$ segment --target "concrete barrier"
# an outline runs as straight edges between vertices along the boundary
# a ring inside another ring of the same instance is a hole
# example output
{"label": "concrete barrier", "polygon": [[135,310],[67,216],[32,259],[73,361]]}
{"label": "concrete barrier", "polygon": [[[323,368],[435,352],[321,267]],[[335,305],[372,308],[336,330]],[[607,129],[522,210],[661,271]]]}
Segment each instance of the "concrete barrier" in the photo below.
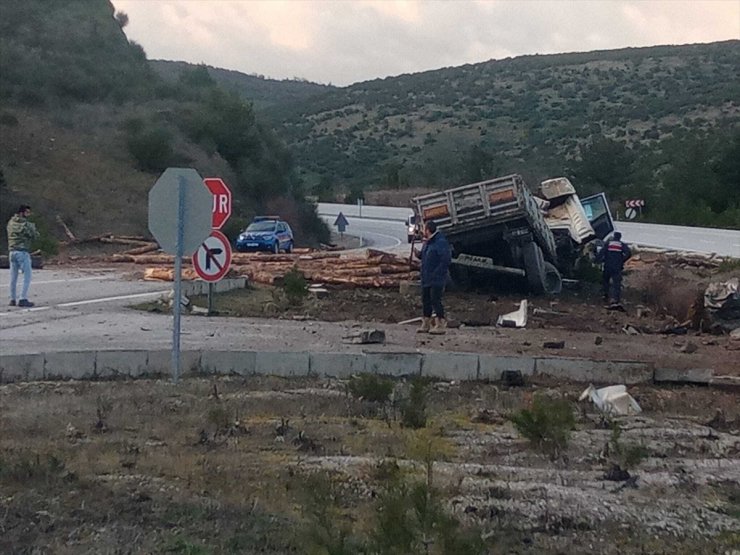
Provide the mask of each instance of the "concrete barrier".
{"label": "concrete barrier", "polygon": [[479,358],[478,354],[466,353],[440,352],[428,352],[423,355],[421,363],[421,375],[426,376],[450,380],[474,380],[478,379]]}
{"label": "concrete barrier", "polygon": [[210,374],[227,374],[250,375],[256,373],[256,353],[252,351],[202,351],[200,361],[200,368],[203,373]]}
{"label": "concrete barrier", "polygon": [[[213,289],[214,293],[221,293],[237,289],[244,289],[247,284],[247,280],[244,276],[239,278],[227,278],[213,283]],[[181,285],[182,289],[182,294],[188,297],[198,295],[208,295],[209,283],[201,280],[195,280],[193,281],[183,281]]]}
{"label": "concrete barrier", "polygon": [[[151,375],[172,376],[172,349],[169,350],[157,350],[148,352],[147,361],[146,372]],[[180,365],[182,374],[197,374],[200,370],[200,363],[201,355],[200,351],[181,351],[180,356]]]}
{"label": "concrete barrier", "polygon": [[148,355],[147,351],[135,351],[98,351],[96,354],[96,364],[95,373],[96,377],[107,378],[119,376],[137,377],[147,373]]}
{"label": "concrete barrier", "polygon": [[82,351],[80,352],[54,352],[44,354],[44,379],[85,379],[94,378],[96,370],[96,351]]}
{"label": "concrete barrier", "polygon": [[27,354],[25,355],[6,355],[0,356],[0,383],[19,381],[32,381],[44,379],[44,354]]}
{"label": "concrete barrier", "polygon": [[365,372],[366,361],[365,354],[357,353],[338,353],[326,352],[324,353],[310,353],[310,372],[312,375],[336,377],[337,378],[346,378],[354,374]]}
{"label": "concrete barrier", "polygon": [[[500,380],[503,371],[513,370],[534,378],[538,376],[578,382],[592,382],[596,384],[676,383],[737,386],[740,378],[714,376],[711,369],[678,370],[661,368],[653,370],[652,365],[635,361],[597,361],[577,358],[513,356],[452,352],[393,352],[381,351],[360,353],[322,352],[182,351],[180,356],[182,375],[220,374],[298,376],[317,375],[344,378],[362,371],[398,377],[420,375],[449,380]],[[0,356],[0,382],[27,381],[46,379],[77,379],[106,378],[118,376],[136,377],[146,375],[169,377],[171,373],[171,350],[140,351],[134,350],[62,352]]]}
{"label": "concrete barrier", "polygon": [[421,375],[421,363],[422,357],[421,353],[370,352],[365,354],[366,359],[365,368],[366,372],[381,374],[392,376]]}
{"label": "concrete barrier", "polygon": [[308,352],[256,352],[255,371],[258,374],[282,376],[308,376],[310,367]]}
{"label": "concrete barrier", "polygon": [[525,376],[532,376],[535,371],[535,358],[527,356],[518,357],[482,354],[479,357],[479,371],[478,378],[482,380],[490,380],[497,381],[501,379],[502,372],[507,370],[518,371]]}
{"label": "concrete barrier", "polygon": [[653,380],[653,369],[651,364],[631,361],[596,361],[584,359],[563,358],[555,357],[550,358],[536,357],[535,376],[546,376],[578,382],[588,382],[610,384],[625,384],[648,383]]}
{"label": "concrete barrier", "polygon": [[656,368],[654,374],[653,380],[655,383],[668,382],[707,384],[714,378],[714,372],[710,369],[685,369],[681,370],[662,368]]}

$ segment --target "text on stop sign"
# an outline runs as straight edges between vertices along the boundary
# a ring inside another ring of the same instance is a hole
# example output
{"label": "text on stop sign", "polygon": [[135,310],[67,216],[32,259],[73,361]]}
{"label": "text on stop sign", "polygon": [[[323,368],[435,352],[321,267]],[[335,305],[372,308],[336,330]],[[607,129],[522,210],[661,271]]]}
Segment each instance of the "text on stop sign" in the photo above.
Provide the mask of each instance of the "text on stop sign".
{"label": "text on stop sign", "polygon": [[213,196],[212,213],[212,225],[213,229],[220,229],[229,218],[232,210],[231,198],[231,192],[223,180],[219,178],[205,178],[204,182],[207,187]]}
{"label": "text on stop sign", "polygon": [[226,214],[230,212],[230,200],[228,195],[224,194],[213,194],[213,214]]}

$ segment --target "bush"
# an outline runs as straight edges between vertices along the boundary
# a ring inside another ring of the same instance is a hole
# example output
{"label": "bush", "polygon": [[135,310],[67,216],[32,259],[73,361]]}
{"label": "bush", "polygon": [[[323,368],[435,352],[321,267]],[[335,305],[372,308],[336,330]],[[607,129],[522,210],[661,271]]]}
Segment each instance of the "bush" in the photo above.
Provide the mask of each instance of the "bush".
{"label": "bush", "polygon": [[352,377],[349,382],[349,390],[352,396],[356,398],[372,402],[377,402],[381,403],[386,402],[389,398],[394,386],[392,380],[373,374],[367,373],[363,373]]}
{"label": "bush", "polygon": [[130,153],[136,161],[137,165],[141,170],[149,172],[161,172],[169,166],[174,158],[174,151],[172,145],[172,137],[164,128],[154,128],[153,129],[133,131],[129,135],[127,139],[127,146]]}
{"label": "bush", "polygon": [[610,440],[610,448],[614,458],[621,469],[627,471],[634,469],[648,456],[648,450],[642,445],[626,444],[621,441],[622,430],[618,422],[612,423],[612,432]]}
{"label": "bush", "polygon": [[540,395],[536,395],[533,400],[531,409],[524,409],[513,415],[510,418],[518,432],[524,437],[530,441],[535,448],[555,458],[566,448],[570,433],[575,425],[575,421],[570,403],[563,399],[555,399]]}
{"label": "bush", "polygon": [[307,282],[302,273],[295,266],[285,275],[282,288],[290,305],[299,305],[308,294],[308,287]]}
{"label": "bush", "polygon": [[414,429],[425,428],[427,420],[426,412],[427,400],[427,382],[421,378],[417,378],[412,381],[409,397],[402,402],[400,407],[403,427]]}

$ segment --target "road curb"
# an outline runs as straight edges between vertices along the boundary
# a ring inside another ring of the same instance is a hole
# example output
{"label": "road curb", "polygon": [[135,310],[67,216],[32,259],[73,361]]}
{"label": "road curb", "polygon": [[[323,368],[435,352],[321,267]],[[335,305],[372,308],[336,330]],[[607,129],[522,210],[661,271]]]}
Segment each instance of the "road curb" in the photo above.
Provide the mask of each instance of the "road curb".
{"label": "road curb", "polygon": [[[578,383],[611,384],[682,384],[733,387],[740,387],[740,378],[728,376],[715,376],[711,369],[686,370],[654,369],[651,364],[634,361],[603,361],[560,357],[502,356],[486,353],[452,352],[403,352],[371,351],[362,353],[286,351],[229,351],[206,350],[181,352],[182,375],[234,375],[323,376],[342,378],[358,373],[367,372],[398,377],[425,376],[445,380],[475,380],[500,381],[504,372],[517,372],[529,379],[546,378]],[[171,350],[101,350],[97,351],[70,351],[0,356],[0,383],[45,380],[135,378],[145,376],[168,376],[171,371]]]}

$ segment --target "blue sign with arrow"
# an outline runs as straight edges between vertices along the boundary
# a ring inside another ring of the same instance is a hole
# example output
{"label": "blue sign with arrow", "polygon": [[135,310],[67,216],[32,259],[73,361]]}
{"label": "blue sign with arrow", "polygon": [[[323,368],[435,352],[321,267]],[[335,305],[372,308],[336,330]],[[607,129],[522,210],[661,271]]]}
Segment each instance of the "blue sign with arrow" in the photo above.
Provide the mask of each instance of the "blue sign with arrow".
{"label": "blue sign with arrow", "polygon": [[345,216],[344,216],[342,212],[340,212],[337,217],[334,223],[334,226],[336,226],[339,232],[342,233],[344,232],[349,223]]}

